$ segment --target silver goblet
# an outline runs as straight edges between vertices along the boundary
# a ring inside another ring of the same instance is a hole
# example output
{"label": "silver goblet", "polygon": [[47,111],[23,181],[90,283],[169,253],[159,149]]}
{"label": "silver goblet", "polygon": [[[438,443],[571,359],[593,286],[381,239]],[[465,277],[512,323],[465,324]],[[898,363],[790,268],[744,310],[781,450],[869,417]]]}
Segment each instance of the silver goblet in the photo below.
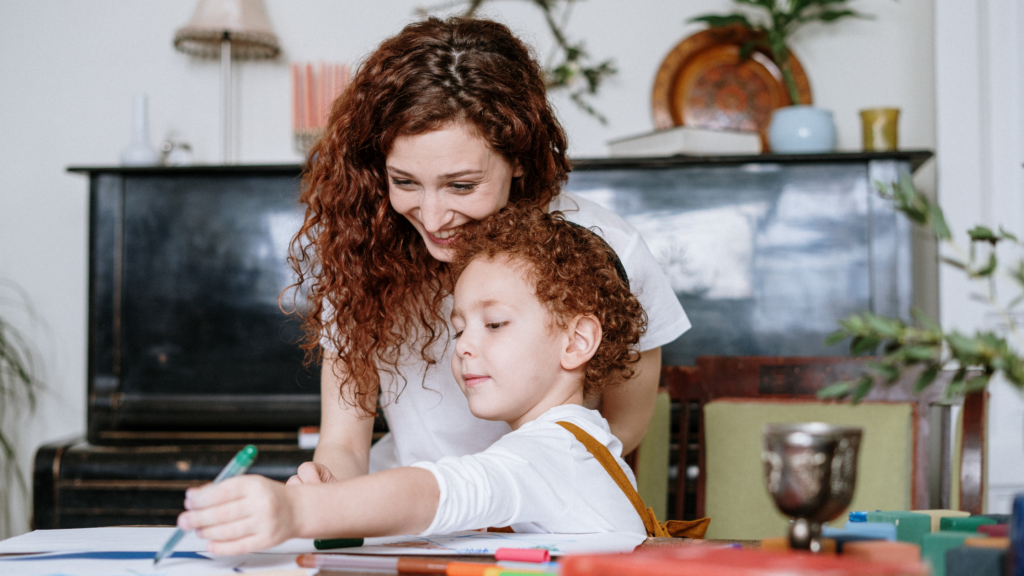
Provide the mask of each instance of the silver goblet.
{"label": "silver goblet", "polygon": [[791,548],[819,552],[821,548],[821,525],[839,516],[850,504],[855,488],[858,451],[863,432],[863,428],[834,426],[822,423],[803,423],[799,424],[770,424],[763,427],[763,443],[762,460],[764,464],[766,486],[780,512],[794,518],[788,531]]}

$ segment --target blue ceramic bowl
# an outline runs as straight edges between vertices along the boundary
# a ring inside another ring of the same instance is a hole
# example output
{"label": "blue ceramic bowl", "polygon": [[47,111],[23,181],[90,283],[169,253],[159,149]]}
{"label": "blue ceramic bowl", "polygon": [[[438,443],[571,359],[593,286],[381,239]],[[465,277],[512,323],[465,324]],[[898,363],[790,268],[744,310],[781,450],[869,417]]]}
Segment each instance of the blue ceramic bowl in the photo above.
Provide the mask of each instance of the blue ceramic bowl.
{"label": "blue ceramic bowl", "polygon": [[834,152],[836,145],[836,130],[831,112],[810,106],[790,106],[777,109],[773,112],[769,130],[769,142],[773,153],[821,153]]}

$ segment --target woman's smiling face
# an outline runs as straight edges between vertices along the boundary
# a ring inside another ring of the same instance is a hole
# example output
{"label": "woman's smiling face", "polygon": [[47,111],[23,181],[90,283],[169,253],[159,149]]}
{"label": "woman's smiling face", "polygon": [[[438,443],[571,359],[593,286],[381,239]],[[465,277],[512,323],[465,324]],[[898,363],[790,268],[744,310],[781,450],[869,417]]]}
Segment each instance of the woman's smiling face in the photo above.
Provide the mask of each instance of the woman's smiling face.
{"label": "woman's smiling face", "polygon": [[434,131],[396,138],[386,160],[390,202],[394,210],[409,220],[422,236],[428,250],[434,258],[448,263],[451,259],[450,245],[464,224],[490,216],[508,204],[512,178],[520,176],[522,172],[493,150],[471,125],[456,123]]}

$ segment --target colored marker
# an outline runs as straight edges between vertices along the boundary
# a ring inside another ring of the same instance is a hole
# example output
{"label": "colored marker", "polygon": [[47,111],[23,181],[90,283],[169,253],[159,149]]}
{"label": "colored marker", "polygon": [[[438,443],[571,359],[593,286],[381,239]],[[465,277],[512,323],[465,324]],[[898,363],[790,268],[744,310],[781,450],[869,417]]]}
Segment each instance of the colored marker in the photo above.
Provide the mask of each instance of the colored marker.
{"label": "colored marker", "polygon": [[542,548],[499,548],[495,553],[495,558],[500,561],[504,560],[522,562],[536,562],[538,563],[550,561],[550,554],[549,550]]}
{"label": "colored marker", "polygon": [[552,562],[542,563],[500,562],[498,564],[486,563],[455,562],[445,559],[412,558],[406,557],[383,557],[363,555],[328,554],[302,554],[296,560],[297,565],[304,568],[319,568],[355,571],[371,571],[394,572],[401,574],[446,574],[452,570],[458,574],[491,575],[528,574],[535,576],[542,574],[558,574],[559,563]]}
{"label": "colored marker", "polygon": [[360,547],[364,545],[364,538],[338,538],[336,539],[318,539],[314,540],[314,547],[318,550],[323,550],[343,548]]}
{"label": "colored marker", "polygon": [[450,562],[445,570],[445,576],[501,576],[503,569],[495,564],[461,562]]}
{"label": "colored marker", "polygon": [[446,576],[542,576],[553,575],[557,576],[558,570],[545,567],[541,568],[539,564],[532,568],[527,569],[521,568],[511,568],[501,565],[505,563],[496,564],[461,562],[450,562],[444,572]]}
{"label": "colored marker", "polygon": [[497,565],[503,568],[507,571],[525,571],[547,573],[558,573],[561,566],[559,562],[545,562],[541,563],[506,561],[498,561]]}
{"label": "colored marker", "polygon": [[[251,467],[257,455],[257,448],[252,445],[248,445],[239,451],[229,463],[216,477],[212,483],[215,484],[232,477],[243,474]],[[154,557],[154,565],[170,553],[185,535],[185,532],[179,528],[174,533],[164,546]]]}
{"label": "colored marker", "polygon": [[396,572],[402,574],[443,574],[451,561],[439,559],[412,558],[402,557],[385,557],[357,555],[331,554],[303,554],[296,559],[296,563],[302,568],[333,568],[354,571],[358,570],[365,571]]}

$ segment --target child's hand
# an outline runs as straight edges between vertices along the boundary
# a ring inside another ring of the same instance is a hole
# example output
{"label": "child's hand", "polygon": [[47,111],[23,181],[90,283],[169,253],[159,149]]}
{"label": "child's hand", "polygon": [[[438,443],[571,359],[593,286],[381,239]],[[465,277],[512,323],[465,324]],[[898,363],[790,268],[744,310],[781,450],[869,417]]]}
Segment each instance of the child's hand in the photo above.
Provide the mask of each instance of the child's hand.
{"label": "child's hand", "polygon": [[305,462],[298,467],[297,474],[290,477],[286,483],[287,485],[332,483],[337,481],[329,470],[325,465],[314,462]]}
{"label": "child's hand", "polygon": [[293,537],[297,532],[294,504],[289,500],[289,490],[282,484],[258,475],[246,475],[229,479],[215,485],[209,484],[199,488],[191,488],[186,493],[185,507],[187,511],[179,515],[177,525],[184,530],[195,529],[198,536],[209,540],[207,552],[224,555],[237,555],[267,549]]}

